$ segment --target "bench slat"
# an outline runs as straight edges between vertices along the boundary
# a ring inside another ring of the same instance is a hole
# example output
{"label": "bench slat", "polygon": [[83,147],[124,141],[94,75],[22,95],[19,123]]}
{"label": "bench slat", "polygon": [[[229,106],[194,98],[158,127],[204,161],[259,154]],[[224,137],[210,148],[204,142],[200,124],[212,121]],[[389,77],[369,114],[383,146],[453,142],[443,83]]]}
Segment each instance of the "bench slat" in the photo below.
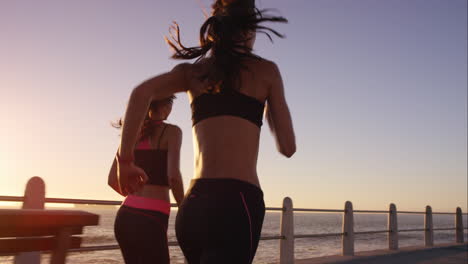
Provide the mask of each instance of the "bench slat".
{"label": "bench slat", "polygon": [[[53,236],[58,235],[60,231],[63,227],[50,227],[34,228],[26,227],[21,229],[15,228],[0,228],[0,238],[27,237]],[[83,234],[83,226],[73,226],[75,227],[70,227],[72,235]]]}
{"label": "bench slat", "polygon": [[[45,238],[18,238],[4,239],[0,239],[0,255],[11,255],[22,252],[43,251],[51,251],[55,249],[57,239],[54,237],[49,237]],[[71,241],[70,248],[80,248],[82,238],[76,236],[72,236]]]}
{"label": "bench slat", "polygon": [[[40,230],[42,229],[47,230],[56,230],[65,227],[78,227],[83,226],[98,225],[99,219],[98,215],[86,212],[73,210],[45,210],[25,209],[21,210],[9,209],[0,209],[0,237],[22,236],[26,235],[25,230]],[[53,231],[53,235],[58,232]]]}

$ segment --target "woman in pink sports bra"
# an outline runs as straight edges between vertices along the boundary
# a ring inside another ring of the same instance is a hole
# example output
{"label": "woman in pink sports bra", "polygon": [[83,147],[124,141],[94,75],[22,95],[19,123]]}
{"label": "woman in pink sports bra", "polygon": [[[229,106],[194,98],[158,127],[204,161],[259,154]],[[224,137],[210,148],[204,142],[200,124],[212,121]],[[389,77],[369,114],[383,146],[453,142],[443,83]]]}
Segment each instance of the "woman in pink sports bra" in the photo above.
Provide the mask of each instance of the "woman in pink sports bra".
{"label": "woman in pink sports bra", "polygon": [[[178,206],[182,202],[184,193],[181,175],[179,168],[180,150],[182,135],[180,128],[163,122],[170,114],[174,96],[166,99],[152,102],[140,134],[140,139],[136,146],[134,154],[135,163],[144,170],[148,178],[142,180],[146,184],[138,191],[127,195],[117,214],[114,227],[115,235],[121,249],[125,263],[152,263],[169,264],[169,257],[167,234],[168,222],[170,211],[170,203],[169,190],[171,189]],[[128,193],[121,190],[117,180],[117,163],[115,159],[109,175],[109,185],[120,194]],[[113,126],[118,128],[122,127],[122,122]]]}

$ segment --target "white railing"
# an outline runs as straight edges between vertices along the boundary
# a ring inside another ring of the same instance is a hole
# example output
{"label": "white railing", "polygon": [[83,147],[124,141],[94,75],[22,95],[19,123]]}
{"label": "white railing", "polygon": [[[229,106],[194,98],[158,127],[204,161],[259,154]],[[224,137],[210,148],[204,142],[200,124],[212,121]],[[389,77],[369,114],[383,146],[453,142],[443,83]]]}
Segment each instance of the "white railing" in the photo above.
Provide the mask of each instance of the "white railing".
{"label": "white railing", "polygon": [[[342,255],[347,256],[353,256],[355,252],[354,248],[355,238],[356,235],[387,233],[388,247],[391,250],[399,250],[398,244],[399,240],[398,234],[404,232],[424,232],[425,246],[430,247],[434,245],[434,231],[438,231],[455,230],[455,243],[464,243],[464,230],[468,229],[463,227],[462,211],[460,207],[457,207],[455,212],[432,212],[431,206],[427,206],[425,211],[418,212],[414,211],[397,211],[395,204],[390,204],[389,210],[354,210],[351,202],[347,200],[343,210],[337,209],[322,209],[294,208],[293,203],[290,197],[283,198],[283,207],[266,207],[266,211],[282,211],[281,220],[280,234],[276,236],[264,236],[259,239],[264,240],[280,240],[280,264],[293,264],[295,260],[294,255],[294,243],[295,239],[304,238],[312,238],[336,236],[341,236],[342,240]],[[338,233],[296,234],[294,232],[294,212],[314,212],[343,213],[342,232]],[[381,230],[354,232],[354,213],[388,214],[388,230]],[[398,225],[398,214],[421,214],[425,215],[425,227],[420,229],[407,229],[399,230]],[[76,204],[99,205],[120,205],[122,201],[96,200],[79,199],[57,198],[47,198],[43,197],[42,200],[46,203],[61,203]],[[433,228],[432,215],[455,215],[455,227],[449,228]],[[0,201],[15,202],[23,202],[30,199],[37,194],[30,190],[36,189],[32,187],[26,189],[25,196],[0,196]],[[76,249],[69,250],[69,252],[83,252],[88,251],[111,250],[119,249],[118,245],[102,245],[98,246],[87,246]],[[179,244],[175,241],[170,241],[168,246],[175,246]],[[172,207],[177,207],[177,204],[171,204]],[[37,180],[37,176],[33,178]]]}
{"label": "white railing", "polygon": [[[434,245],[434,231],[438,231],[455,230],[455,243],[464,243],[464,229],[468,229],[463,227],[462,211],[460,207],[457,207],[455,212],[432,212],[431,206],[427,206],[425,212],[407,211],[397,211],[395,204],[390,204],[389,210],[353,210],[352,202],[346,201],[344,210],[326,209],[311,209],[293,208],[291,198],[284,198],[282,220],[287,219],[281,225],[281,235],[284,237],[282,242],[286,240],[289,242],[281,243],[280,250],[280,264],[286,264],[294,263],[294,239],[299,238],[312,238],[334,236],[342,236],[342,255],[347,256],[353,256],[354,252],[355,235],[359,235],[383,233],[387,233],[388,249],[393,250],[398,250],[398,234],[402,232],[407,232],[424,231],[425,243],[426,248]],[[343,213],[342,233],[337,233],[305,234],[294,235],[293,224],[293,216],[294,212],[334,212]],[[354,213],[388,214],[388,222],[387,220],[388,229],[384,230],[380,230],[356,232],[354,230]],[[397,218],[397,214],[425,214],[425,227],[422,229],[409,229],[399,230]],[[451,228],[433,228],[432,215],[455,215],[455,227]]]}

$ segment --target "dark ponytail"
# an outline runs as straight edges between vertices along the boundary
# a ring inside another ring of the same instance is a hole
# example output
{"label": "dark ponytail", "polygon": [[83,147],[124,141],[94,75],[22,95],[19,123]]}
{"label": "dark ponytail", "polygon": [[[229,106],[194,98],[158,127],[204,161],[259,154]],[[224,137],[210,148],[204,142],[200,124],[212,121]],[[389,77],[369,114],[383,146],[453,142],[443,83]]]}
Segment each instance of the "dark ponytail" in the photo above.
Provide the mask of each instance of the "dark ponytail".
{"label": "dark ponytail", "polygon": [[194,47],[186,47],[181,43],[179,26],[175,22],[172,28],[171,36],[172,40],[166,39],[167,43],[174,51],[172,58],[177,59],[196,59],[197,62],[206,57],[207,53],[211,50],[213,63],[207,73],[201,76],[200,79],[204,80],[208,79],[210,84],[209,92],[226,91],[234,89],[239,89],[235,82],[240,80],[239,75],[240,69],[244,67],[241,62],[243,58],[247,58],[262,59],[253,53],[251,49],[243,44],[249,40],[248,32],[256,32],[265,34],[272,41],[272,34],[284,39],[282,34],[270,28],[259,24],[266,22],[279,22],[286,23],[288,19],[278,16],[269,16],[264,14],[270,10],[260,10],[256,8],[254,0],[216,0],[212,7],[213,11],[212,16],[208,18],[200,28],[200,46]]}

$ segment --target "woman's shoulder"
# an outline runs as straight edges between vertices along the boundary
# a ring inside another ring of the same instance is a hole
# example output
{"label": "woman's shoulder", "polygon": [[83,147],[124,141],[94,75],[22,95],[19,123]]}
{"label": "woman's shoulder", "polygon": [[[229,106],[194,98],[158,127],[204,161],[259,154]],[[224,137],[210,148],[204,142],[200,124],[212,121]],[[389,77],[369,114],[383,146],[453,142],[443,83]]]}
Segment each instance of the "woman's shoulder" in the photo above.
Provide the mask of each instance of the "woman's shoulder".
{"label": "woman's shoulder", "polygon": [[[186,62],[178,64],[174,67],[175,70],[196,71],[204,70],[212,64],[212,58],[205,58],[196,62],[190,63]],[[259,66],[263,68],[273,68],[277,67],[276,63],[268,59],[258,56],[256,57],[246,57],[242,59],[242,63],[244,63],[247,65],[252,65]]]}
{"label": "woman's shoulder", "polygon": [[169,123],[165,123],[166,127],[166,129],[169,135],[179,137],[183,136],[182,135],[182,131],[179,126]]}
{"label": "woman's shoulder", "polygon": [[266,73],[269,74],[276,71],[277,67],[276,63],[272,61],[262,57],[257,57],[259,58],[246,58],[245,61],[245,65],[257,71],[261,71]]}
{"label": "woman's shoulder", "polygon": [[202,61],[198,62],[190,63],[186,62],[182,63],[176,65],[172,70],[172,72],[184,77],[185,78],[190,78],[194,76],[199,75],[201,72],[206,71],[207,64],[206,61]]}
{"label": "woman's shoulder", "polygon": [[271,71],[275,71],[278,67],[276,63],[270,60],[266,59],[262,59],[260,62],[263,67],[267,70]]}

